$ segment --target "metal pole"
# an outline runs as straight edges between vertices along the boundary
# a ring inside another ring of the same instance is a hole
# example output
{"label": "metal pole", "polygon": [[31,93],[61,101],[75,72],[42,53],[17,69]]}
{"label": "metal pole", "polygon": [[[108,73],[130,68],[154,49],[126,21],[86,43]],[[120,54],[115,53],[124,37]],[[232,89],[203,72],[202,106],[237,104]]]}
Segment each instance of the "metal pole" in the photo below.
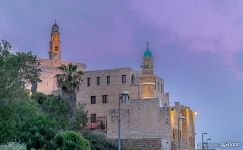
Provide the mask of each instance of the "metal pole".
{"label": "metal pole", "polygon": [[208,133],[202,133],[202,150],[204,150],[204,140],[203,137],[204,139],[203,135]]}
{"label": "metal pole", "polygon": [[180,118],[178,118],[178,150],[180,150],[180,139],[179,135],[180,137],[180,131],[179,133],[180,127],[179,129],[180,126],[179,125],[180,123],[179,122]]}
{"label": "metal pole", "polygon": [[204,150],[204,144],[203,141],[204,143],[203,136],[203,132],[202,134],[202,150]]}
{"label": "metal pole", "polygon": [[120,107],[121,95],[119,95],[119,102],[118,115],[118,150],[121,150],[121,145],[120,132],[121,129],[120,124],[121,119],[120,114]]}

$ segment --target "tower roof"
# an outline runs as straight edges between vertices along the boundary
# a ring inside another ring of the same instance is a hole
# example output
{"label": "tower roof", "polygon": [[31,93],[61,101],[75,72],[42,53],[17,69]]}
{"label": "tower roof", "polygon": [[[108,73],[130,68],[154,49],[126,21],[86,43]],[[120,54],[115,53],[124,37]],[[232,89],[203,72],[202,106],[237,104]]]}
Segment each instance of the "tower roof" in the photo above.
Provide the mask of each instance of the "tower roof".
{"label": "tower roof", "polygon": [[152,53],[150,49],[147,49],[144,53],[144,57],[152,57]]}
{"label": "tower roof", "polygon": [[59,27],[56,23],[56,20],[55,22],[52,26],[52,32],[59,32]]}

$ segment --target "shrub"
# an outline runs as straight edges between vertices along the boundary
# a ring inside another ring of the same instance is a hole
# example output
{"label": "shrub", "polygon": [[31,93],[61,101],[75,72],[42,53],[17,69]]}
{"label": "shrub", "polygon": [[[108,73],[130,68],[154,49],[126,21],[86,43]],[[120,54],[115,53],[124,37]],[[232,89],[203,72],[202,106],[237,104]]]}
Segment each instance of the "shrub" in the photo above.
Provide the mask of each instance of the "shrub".
{"label": "shrub", "polygon": [[90,150],[90,145],[88,140],[82,137],[79,133],[72,131],[64,131],[66,132],[61,132],[57,134],[55,138],[55,142],[58,148],[60,149],[71,150],[75,149],[80,150]]}
{"label": "shrub", "polygon": [[31,95],[31,98],[37,102],[37,103],[42,104],[43,104],[43,102],[47,99],[47,95],[43,94],[44,93],[36,92],[38,93],[33,93],[35,94]]}
{"label": "shrub", "polygon": [[0,145],[0,150],[26,150],[26,146],[23,144],[21,144],[13,142],[10,142],[5,145]]}
{"label": "shrub", "polygon": [[67,102],[63,99],[60,97],[52,95],[48,95],[43,103],[39,105],[41,111],[49,117],[50,119],[55,121],[56,123],[56,128],[61,129],[66,129],[68,126],[69,122],[69,118],[71,118],[71,108],[68,102]]}
{"label": "shrub", "polygon": [[89,140],[91,148],[91,150],[116,150],[118,149],[116,145],[114,144],[109,140],[104,137],[105,136],[95,134],[87,131],[86,131],[82,133],[82,136],[87,139]]}
{"label": "shrub", "polygon": [[38,149],[42,148],[47,149],[55,149],[55,146],[53,141],[55,134],[54,130],[54,126],[55,124],[50,119],[43,115],[40,115],[26,123],[22,128],[21,141],[22,142],[26,143],[26,146],[28,150],[29,150],[32,148]]}

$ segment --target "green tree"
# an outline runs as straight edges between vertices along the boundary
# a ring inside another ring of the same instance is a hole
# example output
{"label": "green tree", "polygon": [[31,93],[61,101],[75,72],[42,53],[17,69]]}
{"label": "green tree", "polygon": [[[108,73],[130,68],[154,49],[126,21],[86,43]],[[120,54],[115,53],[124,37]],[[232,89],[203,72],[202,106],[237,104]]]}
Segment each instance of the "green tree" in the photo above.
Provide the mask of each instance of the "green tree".
{"label": "green tree", "polygon": [[36,57],[30,53],[11,53],[11,45],[9,42],[2,40],[0,43],[0,143],[5,143],[9,141],[16,141],[19,139],[21,126],[27,122],[36,115],[38,110],[35,102],[30,99],[25,89],[25,85],[31,81],[35,80],[39,82],[39,74],[38,74],[40,70],[35,70],[38,65],[35,61]]}
{"label": "green tree", "polygon": [[[36,55],[34,55],[30,52],[24,53],[26,52],[18,52],[15,54],[10,52],[11,50],[11,45],[9,42],[2,40],[2,42],[0,42],[0,89],[0,94],[4,95],[0,95],[0,97],[5,97],[7,93],[8,94],[10,94],[6,96],[15,96],[15,94],[18,88],[24,89],[27,84],[37,85],[37,82],[41,82],[40,77],[41,70],[39,67],[39,62]],[[35,92],[36,88],[35,89],[32,85],[32,92]]]}
{"label": "green tree", "polygon": [[13,99],[12,100],[11,102],[2,100],[0,102],[1,102],[0,107],[0,143],[4,143],[12,141],[17,141],[20,139],[21,131],[22,126],[31,119],[38,115],[38,110],[36,106],[36,103],[31,100],[27,97],[23,98],[19,98]]}
{"label": "green tree", "polygon": [[37,88],[37,83],[40,82],[41,82],[40,76],[41,74],[40,64],[39,60],[38,60],[36,55],[34,55],[30,52],[24,53],[26,52],[17,52],[16,55],[19,60],[18,66],[20,66],[20,69],[22,77],[26,82],[27,83],[31,84],[31,92],[34,93],[36,92]]}
{"label": "green tree", "polygon": [[78,90],[82,81],[83,72],[82,71],[78,71],[78,67],[76,66],[71,63],[67,65],[63,65],[63,64],[57,68],[62,72],[61,74],[57,74],[55,77],[57,80],[57,85],[68,97],[68,99],[73,100],[71,101],[75,100],[75,94],[76,90]]}

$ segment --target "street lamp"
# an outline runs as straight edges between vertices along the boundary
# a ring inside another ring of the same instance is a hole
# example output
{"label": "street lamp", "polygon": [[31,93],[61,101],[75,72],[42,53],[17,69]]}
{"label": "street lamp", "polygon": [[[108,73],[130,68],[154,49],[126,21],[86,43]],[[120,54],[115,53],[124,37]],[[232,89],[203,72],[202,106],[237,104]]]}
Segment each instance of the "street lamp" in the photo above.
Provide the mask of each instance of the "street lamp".
{"label": "street lamp", "polygon": [[179,117],[178,120],[178,150],[180,150],[180,120],[182,120],[186,118],[183,116],[181,117]]}
{"label": "street lamp", "polygon": [[208,134],[206,133],[202,133],[202,150],[204,150],[204,140],[203,139],[204,135]]}
{"label": "street lamp", "polygon": [[121,111],[120,106],[121,102],[127,102],[129,99],[129,92],[127,91],[122,92],[119,96],[119,99],[118,108],[119,106],[118,111],[118,150],[121,150],[121,139],[120,135],[121,125],[120,126],[121,122],[121,118],[120,111]]}
{"label": "street lamp", "polygon": [[209,138],[206,140],[207,148],[208,150],[209,148],[209,142],[207,142],[211,140],[211,138]]}

